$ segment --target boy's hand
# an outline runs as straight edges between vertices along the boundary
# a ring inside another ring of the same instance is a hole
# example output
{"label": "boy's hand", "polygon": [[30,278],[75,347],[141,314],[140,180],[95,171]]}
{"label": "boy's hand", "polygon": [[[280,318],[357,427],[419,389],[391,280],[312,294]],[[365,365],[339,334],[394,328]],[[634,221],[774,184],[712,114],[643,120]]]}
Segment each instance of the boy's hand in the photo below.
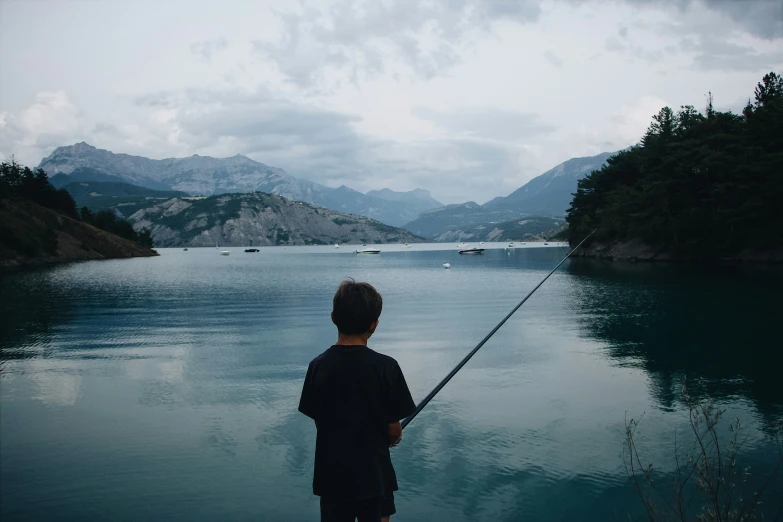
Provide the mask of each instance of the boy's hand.
{"label": "boy's hand", "polygon": [[391,447],[398,445],[402,439],[402,428],[400,422],[396,422],[388,425],[388,433],[390,442],[389,445]]}

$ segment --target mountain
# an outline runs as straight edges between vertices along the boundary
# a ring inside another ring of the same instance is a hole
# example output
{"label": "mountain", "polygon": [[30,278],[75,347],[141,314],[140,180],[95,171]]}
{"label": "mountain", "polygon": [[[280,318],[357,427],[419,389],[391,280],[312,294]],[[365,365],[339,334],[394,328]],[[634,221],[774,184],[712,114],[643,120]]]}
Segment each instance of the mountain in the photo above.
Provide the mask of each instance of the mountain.
{"label": "mountain", "polygon": [[570,204],[574,193],[577,189],[577,182],[595,170],[599,170],[614,153],[603,153],[596,156],[570,159],[537,177],[507,196],[495,198],[484,205],[487,209],[522,209],[529,214],[549,215],[558,216],[564,215]]}
{"label": "mountain", "polygon": [[394,191],[388,188],[384,188],[379,190],[370,190],[365,195],[389,201],[398,201],[414,203],[418,203],[425,207],[424,210],[442,206],[442,204],[433,198],[428,190],[420,189],[416,189],[405,192]]}
{"label": "mountain", "polygon": [[[556,234],[565,224],[565,218],[560,218],[535,216],[522,219],[499,223],[486,223],[470,225],[460,228],[452,228],[432,238],[436,241],[443,242],[452,242],[456,241],[463,242],[491,241],[502,242],[515,240],[530,241],[537,240],[541,238],[546,239]],[[548,231],[552,233],[547,235]]]}
{"label": "mountain", "polygon": [[75,182],[125,182],[124,178],[117,176],[105,174],[100,171],[90,168],[80,167],[68,174],[60,173],[49,177],[50,183],[57,188],[61,188],[68,184]]}
{"label": "mountain", "polygon": [[[67,184],[61,187],[70,193],[79,208],[86,206],[94,212],[112,208],[122,217],[126,217],[161,200],[166,200],[177,197],[188,196],[182,191],[159,191],[120,182],[80,181]],[[55,178],[62,176],[67,179],[67,175],[58,174]]]}
{"label": "mountain", "polygon": [[471,201],[466,203],[449,205],[423,212],[418,218],[403,226],[415,234],[433,239],[451,229],[456,229],[460,227],[489,221],[488,215],[483,206]]}
{"label": "mountain", "polygon": [[416,234],[433,239],[440,237],[449,238],[470,227],[480,225],[486,227],[534,216],[550,216],[562,220],[570,204],[572,193],[576,191],[578,180],[589,174],[593,170],[600,169],[614,153],[603,153],[596,156],[571,159],[538,176],[506,197],[498,197],[482,205],[472,202],[451,205],[425,211],[416,219],[404,225],[405,228]]}
{"label": "mountain", "polygon": [[144,228],[150,229],[156,247],[196,246],[230,246],[295,245],[345,243],[381,243],[420,242],[424,239],[405,231],[362,216],[347,214],[270,194],[260,193],[245,194],[225,194],[209,197],[175,198],[138,211],[128,218],[137,230]]}
{"label": "mountain", "polygon": [[[266,192],[344,212],[359,214],[393,225],[401,225],[414,219],[421,211],[441,205],[429,196],[425,199],[420,192],[398,193],[381,190],[379,196],[367,195],[344,186],[333,188],[310,181],[296,178],[279,168],[269,166],[241,155],[225,158],[215,158],[195,155],[185,158],[173,158],[158,160],[124,154],[116,154],[81,142],[71,146],[59,147],[40,163],[39,167],[44,169],[58,184],[64,185],[62,175],[74,176],[73,181],[119,181],[157,190],[178,190],[193,195],[210,195],[241,192]],[[389,193],[403,195],[390,197]]]}

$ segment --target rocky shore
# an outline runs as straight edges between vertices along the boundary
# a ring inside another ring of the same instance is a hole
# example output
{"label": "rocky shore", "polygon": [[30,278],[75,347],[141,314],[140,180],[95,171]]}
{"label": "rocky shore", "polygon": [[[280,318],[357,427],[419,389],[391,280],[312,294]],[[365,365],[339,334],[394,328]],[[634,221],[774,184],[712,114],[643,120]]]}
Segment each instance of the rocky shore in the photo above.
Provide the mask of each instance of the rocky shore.
{"label": "rocky shore", "polygon": [[[640,240],[631,240],[605,243],[595,242],[582,248],[574,254],[575,257],[608,259],[622,261],[656,261],[677,262],[688,261],[690,259],[675,255],[669,252],[651,247]],[[735,255],[718,258],[713,261],[721,262],[748,262],[771,263],[783,263],[783,247],[779,247],[764,251],[744,250]]]}

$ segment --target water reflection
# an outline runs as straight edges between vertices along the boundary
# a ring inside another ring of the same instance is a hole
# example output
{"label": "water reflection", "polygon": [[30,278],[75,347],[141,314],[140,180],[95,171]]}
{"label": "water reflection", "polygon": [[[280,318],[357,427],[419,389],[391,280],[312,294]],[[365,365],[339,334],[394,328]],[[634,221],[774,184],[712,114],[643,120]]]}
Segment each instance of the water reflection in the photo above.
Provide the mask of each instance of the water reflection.
{"label": "water reflection", "polygon": [[[3,278],[2,325],[2,481],[2,519],[93,519],[120,512],[125,519],[222,520],[232,519],[309,520],[317,517],[317,502],[310,493],[315,431],[311,421],[295,411],[307,362],[333,342],[335,332],[328,316],[334,286],[347,275],[373,282],[384,293],[384,314],[373,347],[400,360],[415,398],[420,398],[566,253],[562,250],[492,251],[468,259],[452,251],[405,251],[365,257],[313,251],[303,255],[277,250],[246,256],[219,256],[212,248],[165,252],[159,258],[76,264]],[[770,276],[706,273],[679,268],[574,262],[553,277],[413,423],[394,456],[403,490],[399,493],[400,520],[586,520],[625,519],[640,507],[626,480],[620,457],[624,413],[649,411],[649,440],[661,441],[652,456],[669,455],[671,434],[682,413],[676,392],[683,375],[705,379],[718,395],[746,418],[758,409],[771,418],[783,402],[774,382],[774,305],[767,295],[779,281]]]}
{"label": "water reflection", "polygon": [[53,269],[37,269],[29,271],[19,271],[0,273],[0,293],[3,301],[2,312],[0,316],[0,365],[7,360],[34,357],[45,357],[47,353],[46,349],[56,332],[58,326],[69,321],[73,313],[72,302],[68,299],[64,288],[53,282],[54,273]]}
{"label": "water reflection", "polygon": [[620,365],[642,368],[651,377],[651,393],[663,408],[671,410],[677,406],[683,381],[688,378],[694,390],[718,399],[729,400],[741,395],[752,400],[766,422],[771,423],[783,414],[783,388],[780,384],[783,357],[777,325],[781,319],[779,297],[783,288],[783,273],[775,268],[753,267],[693,267],[674,265],[616,263],[576,260],[569,266],[569,273],[574,274],[575,298],[571,301],[586,335],[608,343],[606,353]]}

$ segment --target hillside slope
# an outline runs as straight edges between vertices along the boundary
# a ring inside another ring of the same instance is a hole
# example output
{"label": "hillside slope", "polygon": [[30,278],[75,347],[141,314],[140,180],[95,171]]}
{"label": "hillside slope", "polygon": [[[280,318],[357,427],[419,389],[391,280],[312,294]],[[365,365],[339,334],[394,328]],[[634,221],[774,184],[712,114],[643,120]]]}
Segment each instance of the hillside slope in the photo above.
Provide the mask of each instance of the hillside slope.
{"label": "hillside slope", "polygon": [[443,242],[462,241],[474,242],[479,241],[493,241],[532,240],[543,233],[552,231],[552,235],[565,225],[565,218],[560,218],[533,216],[522,219],[498,223],[470,225],[461,228],[451,229],[435,237],[435,241]]}
{"label": "hillside slope", "polygon": [[21,199],[5,199],[0,202],[0,267],[7,267],[112,258],[147,257],[157,255],[154,251],[34,203]]}
{"label": "hillside slope", "polygon": [[154,190],[126,183],[116,182],[79,181],[66,184],[61,186],[71,194],[78,208],[87,207],[94,212],[106,209],[113,209],[123,217],[127,217],[142,208],[146,208],[158,202],[177,197],[188,196],[182,191],[164,191]]}
{"label": "hillside slope", "polygon": [[595,170],[599,170],[614,153],[604,153],[591,157],[573,158],[538,176],[507,196],[493,199],[483,206],[487,209],[522,209],[529,214],[563,216],[570,205],[572,195],[577,189],[578,180],[583,178]]}
{"label": "hillside slope", "polygon": [[202,199],[192,200],[177,198],[138,211],[129,218],[136,229],[149,228],[156,246],[168,247],[179,246],[243,246],[369,243],[420,242],[424,240],[405,230],[389,226],[363,216],[347,214],[270,194],[254,193],[250,194],[225,194]]}

